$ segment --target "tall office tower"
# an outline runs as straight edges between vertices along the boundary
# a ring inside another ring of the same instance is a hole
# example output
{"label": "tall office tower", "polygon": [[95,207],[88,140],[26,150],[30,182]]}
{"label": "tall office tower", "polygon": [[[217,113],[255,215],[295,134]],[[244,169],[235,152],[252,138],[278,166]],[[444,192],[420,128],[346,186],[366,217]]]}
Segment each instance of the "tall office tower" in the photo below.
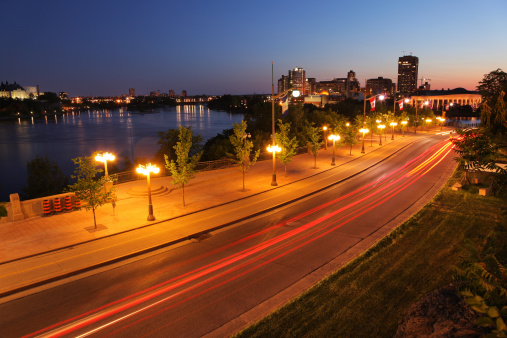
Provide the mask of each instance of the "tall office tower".
{"label": "tall office tower", "polygon": [[135,97],[135,90],[134,88],[130,88],[129,91],[129,96],[131,97]]}
{"label": "tall office tower", "polygon": [[176,96],[174,90],[169,90],[169,96],[171,97],[175,97]]}
{"label": "tall office tower", "polygon": [[182,97],[186,97],[187,95],[187,91],[186,90],[182,90],[182,94],[181,95]]}
{"label": "tall office tower", "polygon": [[417,89],[418,67],[418,57],[410,55],[406,55],[399,58],[398,67],[398,91],[402,95],[408,95],[412,93]]}
{"label": "tall office tower", "polygon": [[300,67],[297,67],[293,69],[295,70],[289,70],[289,74],[290,88],[295,88],[300,91],[300,96],[306,95],[306,78],[306,74],[305,70]]}

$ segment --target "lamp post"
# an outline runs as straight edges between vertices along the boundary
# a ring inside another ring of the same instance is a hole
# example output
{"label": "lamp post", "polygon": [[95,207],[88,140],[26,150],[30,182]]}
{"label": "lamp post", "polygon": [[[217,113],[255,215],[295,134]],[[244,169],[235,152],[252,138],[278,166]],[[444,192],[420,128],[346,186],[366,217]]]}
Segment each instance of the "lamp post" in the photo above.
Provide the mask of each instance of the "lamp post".
{"label": "lamp post", "polygon": [[404,137],[404,128],[407,124],[408,122],[404,120],[405,121],[401,121],[402,127],[402,137]]}
{"label": "lamp post", "polygon": [[335,165],[335,141],[338,141],[340,138],[340,136],[335,134],[331,134],[330,136],[329,134],[329,140],[332,140],[333,142],[333,152],[332,161],[331,165]]}
{"label": "lamp post", "polygon": [[273,186],[277,186],[276,175],[276,152],[280,152],[281,150],[281,149],[278,145],[274,145],[272,146],[268,146],[267,148],[268,152],[272,152],[273,154],[273,173],[271,185]]}
{"label": "lamp post", "polygon": [[366,100],[371,100],[372,98],[376,98],[378,96],[380,100],[382,100],[384,99],[384,95],[380,94],[376,94],[378,95],[371,96],[370,98],[366,98],[364,99],[363,116],[363,127],[365,126],[366,108]]}
{"label": "lamp post", "polygon": [[376,127],[379,129],[380,129],[379,136],[379,146],[382,146],[382,137],[381,139],[383,128],[384,130],[385,126],[386,125],[380,124]]}
{"label": "lamp post", "polygon": [[364,142],[365,134],[369,132],[370,131],[366,128],[363,128],[358,131],[363,134],[362,137],[362,148],[361,153],[365,153]]}
{"label": "lamp post", "polygon": [[324,140],[325,146],[325,150],[327,150],[327,137],[326,139],[327,133],[327,128],[328,130],[327,126],[323,126],[323,129],[322,127],[324,134]]}
{"label": "lamp post", "polygon": [[150,162],[149,164],[145,166],[139,165],[139,167],[135,170],[139,173],[145,174],[147,178],[148,196],[148,200],[149,214],[147,220],[150,221],[154,221],[155,219],[154,215],[153,214],[153,210],[151,194],[151,189],[150,174],[151,172],[156,173],[154,174],[159,173],[160,169],[154,165],[153,166]]}
{"label": "lamp post", "polygon": [[[276,145],[275,138],[275,120],[274,103],[275,99],[277,99],[292,91],[292,96],[295,97],[299,97],[300,93],[296,88],[292,88],[285,91],[280,94],[280,92],[276,97],[274,94],[274,85],[273,64],[274,64],[272,61],[272,98],[271,96],[272,102],[272,147],[278,147],[279,150],[280,148]],[[273,176],[271,184],[273,186],[277,186],[276,177],[275,150],[274,152],[273,150]],[[268,152],[269,150],[270,146],[269,148],[268,146]]]}
{"label": "lamp post", "polygon": [[108,179],[109,175],[108,177],[107,161],[111,161],[115,160],[115,156],[114,155],[107,152],[103,154],[97,154],[95,158],[96,161],[105,163],[104,164],[105,170],[105,178]]}
{"label": "lamp post", "polygon": [[394,140],[394,131],[395,127],[397,124],[397,123],[393,121],[393,122],[390,123],[390,124],[392,127],[392,139],[390,140]]}
{"label": "lamp post", "polygon": [[430,130],[430,124],[432,121],[432,119],[429,119],[429,118],[424,121],[427,123],[428,123],[428,133]]}
{"label": "lamp post", "polygon": [[442,130],[443,124],[443,123],[445,120],[445,118],[441,117],[437,117],[436,119],[440,122],[440,126],[441,126],[440,130]]}

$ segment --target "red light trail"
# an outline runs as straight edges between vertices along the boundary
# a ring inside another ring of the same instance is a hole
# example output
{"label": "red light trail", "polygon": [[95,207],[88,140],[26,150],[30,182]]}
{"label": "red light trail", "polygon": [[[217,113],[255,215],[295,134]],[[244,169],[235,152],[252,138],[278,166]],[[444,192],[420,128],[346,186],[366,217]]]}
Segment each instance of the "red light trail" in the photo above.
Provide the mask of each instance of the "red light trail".
{"label": "red light trail", "polygon": [[[61,337],[89,327],[89,330],[78,337],[87,336],[135,315],[139,315],[145,311],[194,291],[197,292],[123,327],[118,329],[116,333],[158,314],[180,305],[196,297],[233,281],[285,256],[334,231],[383,204],[415,183],[448,156],[453,147],[449,140],[434,146],[402,166],[378,179],[351,192],[299,214],[289,219],[240,239],[180,264],[187,264],[235,246],[309,216],[320,210],[336,205],[337,209],[291,230],[216,261],[173,278],[152,287],[60,323],[48,327],[26,336],[31,337],[38,335],[53,337]],[[112,318],[122,313],[120,318]],[[91,327],[97,323],[98,327]],[[109,318],[110,322],[104,322]]]}

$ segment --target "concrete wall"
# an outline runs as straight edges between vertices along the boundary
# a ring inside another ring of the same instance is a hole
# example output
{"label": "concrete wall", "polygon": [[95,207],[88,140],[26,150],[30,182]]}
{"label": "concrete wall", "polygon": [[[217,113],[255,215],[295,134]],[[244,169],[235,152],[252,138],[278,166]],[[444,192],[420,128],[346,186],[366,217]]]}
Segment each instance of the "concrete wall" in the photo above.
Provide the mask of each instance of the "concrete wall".
{"label": "concrete wall", "polygon": [[10,222],[43,215],[43,209],[42,204],[44,200],[50,200],[50,204],[53,211],[53,205],[52,201],[56,198],[61,198],[62,210],[64,207],[64,200],[65,196],[71,196],[72,203],[74,202],[75,194],[73,193],[65,193],[61,194],[34,199],[24,201],[20,201],[18,194],[14,194],[10,195],[10,202],[6,203],[7,217],[3,217],[0,219],[0,223]]}

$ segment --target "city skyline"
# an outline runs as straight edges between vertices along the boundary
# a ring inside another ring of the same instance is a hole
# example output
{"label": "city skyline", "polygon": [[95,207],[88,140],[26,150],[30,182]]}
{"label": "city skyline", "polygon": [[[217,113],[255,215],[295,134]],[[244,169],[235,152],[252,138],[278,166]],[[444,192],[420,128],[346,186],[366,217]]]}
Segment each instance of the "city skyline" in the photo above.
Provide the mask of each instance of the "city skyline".
{"label": "city skyline", "polygon": [[68,92],[70,96],[110,96],[126,94],[130,88],[135,88],[138,95],[147,95],[152,91],[187,91],[188,95],[263,94],[271,92],[271,62],[274,62],[274,82],[294,66],[306,69],[306,77],[324,81],[345,77],[349,70],[354,70],[362,87],[367,79],[383,77],[397,83],[398,57],[412,54],[419,58],[419,78],[429,78],[432,89],[463,87],[473,91],[484,75],[498,68],[507,69],[507,47],[503,42],[503,34],[506,30],[507,2],[491,0],[478,3],[473,1],[425,2],[424,6],[400,1],[391,1],[382,5],[369,1],[363,7],[326,1],[310,7],[304,2],[272,3],[264,1],[249,3],[226,1],[215,3],[197,1],[183,3],[151,2],[147,4],[91,1],[84,3],[69,3],[61,1],[42,3],[33,1],[3,3],[0,16],[3,23],[6,49],[0,56],[0,80],[27,86],[39,85],[41,91]]}

